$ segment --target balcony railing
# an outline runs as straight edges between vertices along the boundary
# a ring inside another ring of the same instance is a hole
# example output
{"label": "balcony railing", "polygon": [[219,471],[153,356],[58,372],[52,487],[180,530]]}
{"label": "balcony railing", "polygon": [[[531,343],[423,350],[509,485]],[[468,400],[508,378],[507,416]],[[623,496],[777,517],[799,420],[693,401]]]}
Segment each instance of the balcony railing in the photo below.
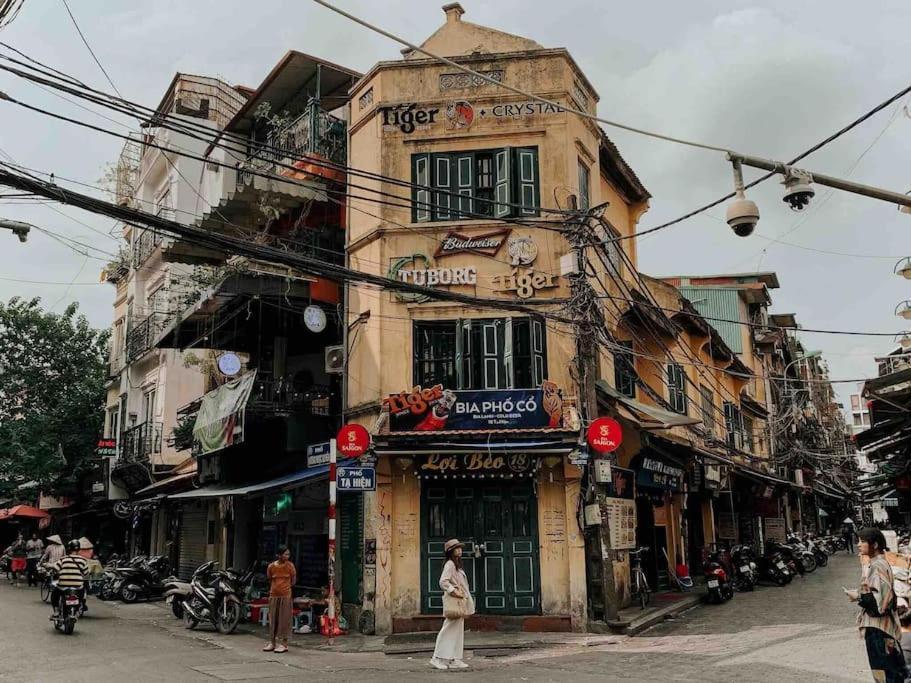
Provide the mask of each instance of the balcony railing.
{"label": "balcony railing", "polygon": [[[309,155],[317,155],[339,164],[345,164],[347,159],[347,123],[321,109],[315,101],[307,106],[304,112],[292,122],[280,128],[273,128],[267,134],[264,141],[253,143],[252,152],[243,166],[248,169],[267,172],[275,172],[276,163],[291,163],[302,159]],[[243,174],[243,167],[237,182],[247,184],[251,181],[249,174]]]}
{"label": "balcony railing", "polygon": [[126,430],[122,436],[120,457],[121,461],[142,463],[150,461],[152,455],[161,453],[162,439],[162,424],[157,422],[147,422]]}
{"label": "balcony railing", "polygon": [[290,379],[257,378],[254,385],[249,403],[249,407],[255,411],[280,413],[285,412],[308,412],[314,415],[329,415],[330,390],[329,386],[312,386],[304,388],[296,388]]}
{"label": "balcony railing", "polygon": [[168,320],[168,315],[161,312],[155,312],[135,323],[127,335],[126,344],[126,362],[132,362],[142,356],[151,349],[157,338],[164,328]]}
{"label": "balcony railing", "polygon": [[903,370],[911,368],[911,354],[890,356],[877,359],[878,365],[878,375],[881,377]]}
{"label": "balcony railing", "polygon": [[162,234],[148,230],[142,230],[134,240],[133,244],[132,263],[134,269],[138,269],[151,255],[162,241]]}

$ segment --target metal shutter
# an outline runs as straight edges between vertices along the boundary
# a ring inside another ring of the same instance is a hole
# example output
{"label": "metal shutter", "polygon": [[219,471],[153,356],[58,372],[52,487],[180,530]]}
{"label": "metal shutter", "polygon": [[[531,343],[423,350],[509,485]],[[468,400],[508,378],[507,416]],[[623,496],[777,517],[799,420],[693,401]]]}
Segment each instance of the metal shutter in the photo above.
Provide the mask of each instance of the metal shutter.
{"label": "metal shutter", "polygon": [[179,577],[186,580],[190,578],[195,569],[206,561],[206,554],[207,509],[184,509],[181,513],[179,541]]}

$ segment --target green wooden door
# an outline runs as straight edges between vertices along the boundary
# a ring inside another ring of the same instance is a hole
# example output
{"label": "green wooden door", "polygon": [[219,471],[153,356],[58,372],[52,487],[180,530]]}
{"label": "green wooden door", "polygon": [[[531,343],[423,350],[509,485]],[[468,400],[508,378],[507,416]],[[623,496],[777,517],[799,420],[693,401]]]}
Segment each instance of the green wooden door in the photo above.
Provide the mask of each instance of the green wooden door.
{"label": "green wooden door", "polygon": [[422,543],[422,613],[439,613],[442,608],[442,593],[437,583],[445,560],[443,549],[446,540],[454,537],[464,541],[463,563],[479,614],[515,615],[540,613],[540,584],[536,502],[531,482],[513,482],[508,480],[461,487],[456,482],[439,485],[425,482],[422,491],[421,539]]}

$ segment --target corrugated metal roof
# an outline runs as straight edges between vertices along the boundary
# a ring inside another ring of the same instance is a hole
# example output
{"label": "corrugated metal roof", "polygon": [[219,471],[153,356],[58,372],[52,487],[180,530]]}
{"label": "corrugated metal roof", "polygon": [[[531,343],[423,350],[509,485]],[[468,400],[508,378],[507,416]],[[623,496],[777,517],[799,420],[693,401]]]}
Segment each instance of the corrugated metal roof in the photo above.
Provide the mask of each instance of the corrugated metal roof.
{"label": "corrugated metal roof", "polygon": [[742,319],[739,304],[739,290],[734,288],[712,287],[703,287],[687,285],[677,287],[684,297],[688,299],[701,314],[714,319],[710,321],[730,349],[739,354],[743,353],[743,349],[741,325],[736,322],[721,322],[720,319],[747,322]]}

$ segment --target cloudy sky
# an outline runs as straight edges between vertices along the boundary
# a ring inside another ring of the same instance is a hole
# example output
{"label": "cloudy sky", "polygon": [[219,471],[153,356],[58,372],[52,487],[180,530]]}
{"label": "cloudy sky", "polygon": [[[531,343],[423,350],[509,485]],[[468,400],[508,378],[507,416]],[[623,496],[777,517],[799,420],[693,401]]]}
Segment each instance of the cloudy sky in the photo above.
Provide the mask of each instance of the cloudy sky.
{"label": "cloudy sky", "polygon": [[[742,2],[738,0],[621,3],[463,0],[465,19],[532,38],[548,47],[567,46],[600,94],[599,114],[617,121],[775,159],[792,157],[907,85],[907,26],[911,25],[911,4],[897,0],[863,3],[835,0]],[[911,217],[886,204],[821,188],[811,208],[799,215],[784,207],[778,182],[770,181],[750,193],[763,212],[758,233],[748,239],[735,238],[723,220],[723,207],[640,241],[640,267],[654,275],[775,270],[782,285],[774,294],[774,311],[796,313],[804,327],[890,332],[903,329],[892,309],[911,294],[911,285],[891,273],[895,260],[910,253]],[[176,70],[218,76],[229,82],[255,86],[287,49],[297,49],[364,72],[377,60],[396,58],[400,47],[306,0],[246,2],[240,0],[70,1],[70,6],[102,63],[125,97],[154,107]],[[110,325],[113,288],[97,283],[101,260],[79,254],[42,234],[33,234],[26,245],[0,234],[0,298],[39,296],[57,311],[74,299],[95,325]],[[720,155],[607,129],[654,197],[640,227],[647,229],[731,190],[730,169]],[[119,151],[119,142],[0,103],[0,155],[59,177],[95,184]],[[904,112],[905,99],[802,163],[806,168],[900,191],[911,188],[905,162],[911,149],[911,120]],[[109,89],[58,0],[27,0],[18,19],[0,32],[0,39],[97,87]],[[339,6],[419,43],[442,23],[441,0],[338,0]],[[115,251],[117,242],[106,237],[114,222],[69,209],[24,205],[0,198],[0,217],[25,220],[103,251]],[[825,351],[834,378],[866,377],[876,372],[871,356],[889,351],[893,339],[804,334],[807,347]],[[27,102],[86,119],[92,115],[7,74],[0,74],[0,90]]]}

